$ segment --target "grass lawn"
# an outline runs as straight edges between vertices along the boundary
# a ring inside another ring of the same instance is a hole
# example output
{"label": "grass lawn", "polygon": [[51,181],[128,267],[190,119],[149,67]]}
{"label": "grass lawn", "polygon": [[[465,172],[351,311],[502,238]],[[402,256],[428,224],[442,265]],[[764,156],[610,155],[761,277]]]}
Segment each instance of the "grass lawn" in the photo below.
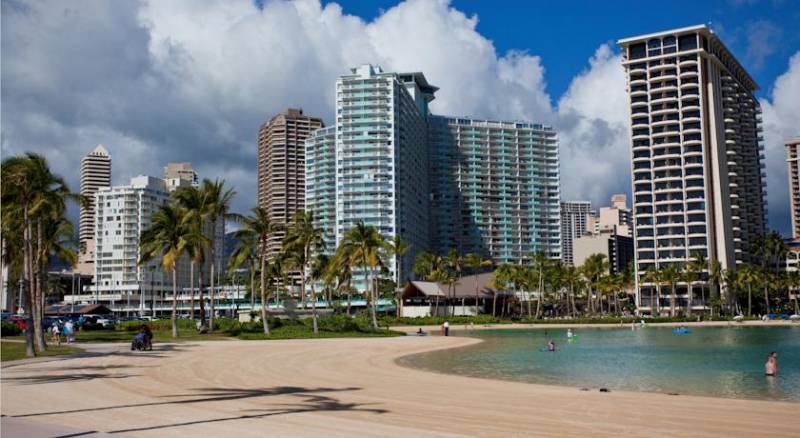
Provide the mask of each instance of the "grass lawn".
{"label": "grass lawn", "polygon": [[[0,361],[9,361],[23,359],[27,358],[25,348],[26,347],[24,342],[0,342]],[[61,346],[49,346],[47,351],[43,352],[37,353],[37,357],[48,356],[67,355],[83,351],[79,348],[63,345]]]}
{"label": "grass lawn", "polygon": [[368,337],[385,337],[404,336],[404,333],[388,330],[381,330],[374,332],[350,331],[335,332],[321,331],[316,335],[313,334],[313,330],[309,327],[303,326],[285,326],[272,329],[269,337],[260,332],[253,333],[245,332],[239,334],[238,338],[244,340],[268,340],[291,339],[331,338]]}
{"label": "grass lawn", "polygon": [[[159,330],[153,331],[153,342],[177,342],[188,341],[211,340],[228,340],[232,338],[224,333],[201,334],[194,330],[185,329],[187,330],[179,330],[179,337],[176,339],[172,338],[171,330]],[[131,342],[136,332],[101,330],[96,331],[81,331],[77,333],[76,338],[78,342],[97,343],[109,343],[120,342],[124,343]]]}

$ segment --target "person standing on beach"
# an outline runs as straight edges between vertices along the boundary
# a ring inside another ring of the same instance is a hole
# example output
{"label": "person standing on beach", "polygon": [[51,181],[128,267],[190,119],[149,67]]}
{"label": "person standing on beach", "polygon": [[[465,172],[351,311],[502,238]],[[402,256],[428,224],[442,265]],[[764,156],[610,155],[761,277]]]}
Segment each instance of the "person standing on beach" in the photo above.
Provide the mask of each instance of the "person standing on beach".
{"label": "person standing on beach", "polygon": [[767,376],[774,377],[778,375],[777,353],[773,351],[767,355],[767,360],[765,364],[765,375]]}
{"label": "person standing on beach", "polygon": [[444,331],[444,336],[449,336],[449,322],[447,321],[445,321],[443,325]]}

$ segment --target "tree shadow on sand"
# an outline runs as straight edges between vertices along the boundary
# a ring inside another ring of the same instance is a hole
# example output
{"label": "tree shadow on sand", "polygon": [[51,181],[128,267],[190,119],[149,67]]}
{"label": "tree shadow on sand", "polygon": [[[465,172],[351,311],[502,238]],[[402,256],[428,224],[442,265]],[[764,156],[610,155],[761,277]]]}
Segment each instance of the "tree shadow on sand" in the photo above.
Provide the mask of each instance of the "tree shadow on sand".
{"label": "tree shadow on sand", "polygon": [[35,385],[53,383],[58,383],[84,381],[99,379],[119,379],[137,376],[132,374],[116,374],[94,373],[80,373],[78,374],[46,374],[30,376],[16,377],[3,377],[1,381],[17,385]]}
{"label": "tree shadow on sand", "polygon": [[373,403],[344,403],[337,399],[332,397],[301,392],[290,395],[304,399],[300,403],[290,404],[279,404],[280,407],[273,409],[249,409],[240,411],[254,413],[209,419],[157,425],[109,431],[108,433],[126,433],[146,431],[202,424],[241,420],[264,418],[281,415],[315,412],[332,412],[339,411],[362,412],[377,414],[383,414],[390,411],[383,409],[365,407]]}
{"label": "tree shadow on sand", "polygon": [[313,401],[313,397],[322,397],[318,393],[353,391],[361,390],[362,388],[353,387],[337,388],[310,388],[287,386],[263,389],[237,388],[197,388],[195,393],[162,396],[161,398],[172,398],[181,397],[186,399],[109,406],[37,413],[13,415],[18,418],[89,412],[94,412],[153,406],[207,403],[284,395],[301,395]]}

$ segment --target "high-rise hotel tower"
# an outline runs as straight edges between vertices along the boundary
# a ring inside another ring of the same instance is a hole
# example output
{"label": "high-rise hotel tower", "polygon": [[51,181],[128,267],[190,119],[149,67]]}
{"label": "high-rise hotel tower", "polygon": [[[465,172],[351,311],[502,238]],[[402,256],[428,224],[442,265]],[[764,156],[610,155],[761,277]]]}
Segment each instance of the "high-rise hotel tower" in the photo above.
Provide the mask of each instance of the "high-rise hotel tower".
{"label": "high-rise hotel tower", "polygon": [[[651,267],[661,269],[670,265],[683,266],[698,253],[728,269],[751,260],[750,252],[754,239],[765,232],[765,198],[759,103],[753,94],[758,86],[715,34],[704,25],[700,25],[619,40],[627,79],[632,130],[632,178],[634,201],[638,303],[640,310],[650,312],[665,308],[669,299],[663,296],[659,304],[653,297],[654,284],[644,281],[644,274]],[[688,304],[686,284],[678,284],[678,305],[683,308]],[[696,297],[691,307],[702,310],[704,304]]]}
{"label": "high-rise hotel tower", "polygon": [[[306,139],[310,137],[314,131],[323,126],[321,118],[306,116],[301,109],[288,109],[272,118],[261,126],[258,133],[258,206],[266,210],[272,223],[284,225],[290,223],[297,210],[304,208],[305,185],[305,163],[304,159]],[[276,231],[267,244],[268,257],[275,255],[280,249],[284,235],[284,231]]]}
{"label": "high-rise hotel tower", "polygon": [[99,189],[111,186],[111,159],[108,152],[103,145],[99,145],[81,160],[81,194],[89,201],[80,207],[80,225],[79,238],[80,244],[78,270],[85,275],[93,275],[94,271],[95,246],[95,195]]}

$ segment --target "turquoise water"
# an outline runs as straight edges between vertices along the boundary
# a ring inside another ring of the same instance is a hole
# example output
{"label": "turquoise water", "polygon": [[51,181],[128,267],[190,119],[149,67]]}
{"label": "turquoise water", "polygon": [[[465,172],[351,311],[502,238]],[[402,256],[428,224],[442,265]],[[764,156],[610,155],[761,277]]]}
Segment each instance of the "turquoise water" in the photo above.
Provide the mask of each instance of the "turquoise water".
{"label": "turquoise water", "polygon": [[[466,335],[486,341],[477,345],[410,356],[400,359],[401,364],[433,371],[479,377],[547,384],[725,397],[800,401],[800,327],[751,328],[747,327],[724,327],[720,328],[692,328],[690,334],[677,335],[670,328],[621,329],[576,329],[577,341],[567,342],[566,330],[512,330],[478,331]],[[766,356],[770,351],[778,352],[779,376],[775,378],[763,375]],[[549,338],[557,343],[557,351],[553,353],[542,350]]]}

